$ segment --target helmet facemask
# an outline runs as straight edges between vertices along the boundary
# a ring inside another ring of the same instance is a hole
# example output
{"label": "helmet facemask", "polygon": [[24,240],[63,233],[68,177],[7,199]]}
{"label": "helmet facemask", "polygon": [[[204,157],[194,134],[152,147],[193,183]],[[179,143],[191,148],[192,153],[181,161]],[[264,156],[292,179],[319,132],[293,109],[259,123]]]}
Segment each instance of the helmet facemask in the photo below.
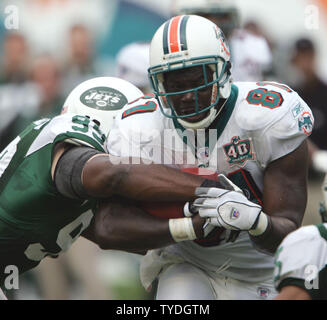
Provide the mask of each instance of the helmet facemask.
{"label": "helmet facemask", "polygon": [[[224,86],[226,83],[231,81],[230,76],[230,62],[225,60],[219,56],[207,56],[188,60],[187,63],[184,61],[177,61],[172,63],[168,63],[163,70],[155,66],[149,69],[150,79],[155,93],[158,99],[161,110],[165,116],[176,119],[181,124],[185,127],[195,129],[208,127],[216,117],[218,113],[216,106],[218,105],[220,98],[227,99],[230,93],[230,85]],[[191,88],[172,90],[168,87],[167,91],[164,85],[166,73],[170,72],[186,70],[187,71],[195,67],[201,68],[202,72],[203,83]],[[175,96],[187,94],[191,92],[194,96],[194,103],[193,110],[187,113],[180,114],[176,109],[173,102]],[[211,96],[206,106],[200,106],[199,96],[204,90],[208,90],[211,86]],[[200,120],[196,121],[192,121],[188,118],[194,117],[203,114],[208,114]],[[212,76],[208,73],[212,70]]]}

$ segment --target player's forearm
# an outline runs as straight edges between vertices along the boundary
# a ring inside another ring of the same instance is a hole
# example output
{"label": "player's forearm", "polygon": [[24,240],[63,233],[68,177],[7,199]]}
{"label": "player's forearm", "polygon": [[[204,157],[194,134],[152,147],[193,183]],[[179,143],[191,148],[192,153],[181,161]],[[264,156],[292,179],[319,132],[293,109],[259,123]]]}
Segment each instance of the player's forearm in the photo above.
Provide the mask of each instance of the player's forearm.
{"label": "player's forearm", "polygon": [[195,197],[195,189],[203,183],[204,179],[201,177],[189,174],[161,165],[151,164],[153,165],[133,165],[126,169],[126,173],[122,174],[120,181],[116,185],[114,192],[121,195],[127,195],[132,199],[152,201],[182,201],[193,200]]}
{"label": "player's forearm", "polygon": [[291,232],[298,228],[297,224],[289,219],[282,217],[273,216],[273,217],[267,215],[268,220],[268,224],[266,230],[260,235],[256,236],[250,235],[251,239],[259,249],[266,251],[270,253],[275,253],[279,245],[284,238]]}
{"label": "player's forearm", "polygon": [[86,164],[83,173],[83,183],[89,194],[96,197],[107,197],[113,194],[121,195],[132,199],[152,201],[186,201],[195,199],[195,189],[201,185],[205,179],[201,177],[183,172],[163,165],[153,164],[123,164],[131,161],[123,161],[119,164],[114,164],[110,161],[108,156],[99,156],[91,160],[92,164],[92,169],[90,164]]}
{"label": "player's forearm", "polygon": [[168,221],[153,217],[151,217],[146,223],[142,223],[139,219],[128,225],[114,222],[107,225],[100,238],[98,238],[98,244],[102,249],[119,250],[131,252],[144,251],[170,245],[174,243],[169,231]]}
{"label": "player's forearm", "polygon": [[[126,205],[126,200],[125,203],[115,203],[109,202],[100,204],[95,216],[93,223],[85,233],[84,236],[99,245],[103,249],[107,249],[122,250],[130,252],[137,252],[166,246],[175,243],[178,236],[183,235],[187,237],[187,232],[179,228],[172,228],[171,224],[168,219],[162,219],[151,215],[132,205]],[[197,216],[190,218],[171,219],[181,221],[181,219],[190,219],[191,227],[194,232],[195,238],[183,240],[191,240],[203,237],[203,225],[205,220]]]}

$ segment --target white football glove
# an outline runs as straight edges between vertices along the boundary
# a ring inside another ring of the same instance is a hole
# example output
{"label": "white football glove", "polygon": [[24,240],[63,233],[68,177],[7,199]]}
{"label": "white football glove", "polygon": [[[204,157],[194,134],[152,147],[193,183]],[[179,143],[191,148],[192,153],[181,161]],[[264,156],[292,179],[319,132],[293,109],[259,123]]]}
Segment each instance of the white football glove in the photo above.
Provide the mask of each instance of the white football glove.
{"label": "white football glove", "polygon": [[223,175],[219,175],[219,180],[228,190],[216,188],[196,188],[196,195],[200,197],[194,201],[193,205],[198,211],[201,217],[209,219],[210,225],[221,227],[232,230],[247,231],[256,229],[262,210],[261,206],[249,201],[240,189]]}
{"label": "white football glove", "polygon": [[[192,203],[186,202],[183,209],[183,215],[186,217],[192,217],[197,214],[198,214],[198,209],[194,207]],[[209,222],[208,218],[203,227],[204,237],[205,237],[215,228],[211,223],[210,225],[210,220]]]}

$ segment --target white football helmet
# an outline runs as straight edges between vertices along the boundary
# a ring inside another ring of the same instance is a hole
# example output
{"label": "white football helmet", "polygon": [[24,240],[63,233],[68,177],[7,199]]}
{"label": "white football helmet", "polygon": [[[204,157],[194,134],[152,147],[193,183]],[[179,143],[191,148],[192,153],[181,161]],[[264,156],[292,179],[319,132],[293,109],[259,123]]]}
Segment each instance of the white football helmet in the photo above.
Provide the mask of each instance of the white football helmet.
{"label": "white football helmet", "polygon": [[143,91],[142,89],[149,89],[150,85],[148,77],[147,70],[149,66],[149,53],[150,43],[146,42],[135,42],[127,45],[122,48],[118,53],[116,58],[117,66],[117,76],[132,83]]}
{"label": "white football helmet", "polygon": [[[230,96],[232,83],[231,74],[230,52],[223,33],[218,26],[209,20],[199,16],[193,15],[183,15],[171,18],[160,27],[155,34],[152,40],[150,48],[150,61],[149,76],[155,95],[159,101],[159,105],[164,115],[171,118],[176,118],[181,125],[186,128],[198,129],[208,127],[218,115],[216,107],[220,98],[226,99]],[[204,85],[184,91],[166,93],[163,83],[164,78],[163,74],[167,72],[193,67],[201,66],[203,71]],[[193,92],[195,96],[195,101],[194,112],[186,115],[178,115],[175,111],[170,98],[173,95],[189,93],[187,92]],[[198,95],[198,91],[210,86],[212,87],[211,104],[202,110],[199,110]],[[202,121],[189,123],[186,118],[210,111]],[[207,77],[206,66],[210,67],[213,72],[213,81],[210,82]],[[170,107],[170,112],[166,109]]]}
{"label": "white football helmet", "polygon": [[67,98],[62,109],[62,114],[68,112],[88,116],[92,120],[97,120],[100,124],[100,129],[105,135],[107,137],[112,126],[116,115],[126,104],[135,100],[144,95],[136,86],[122,79],[113,77],[96,77],[83,82],[73,89]]}

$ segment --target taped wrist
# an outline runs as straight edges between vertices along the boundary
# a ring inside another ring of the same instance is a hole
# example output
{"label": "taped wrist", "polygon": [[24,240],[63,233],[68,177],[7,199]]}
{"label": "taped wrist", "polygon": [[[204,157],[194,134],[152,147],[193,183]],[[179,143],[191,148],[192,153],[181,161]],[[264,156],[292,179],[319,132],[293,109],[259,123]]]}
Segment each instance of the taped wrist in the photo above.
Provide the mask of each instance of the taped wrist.
{"label": "taped wrist", "polygon": [[74,199],[86,199],[90,198],[87,193],[82,183],[82,171],[87,161],[96,154],[102,153],[90,147],[73,147],[64,153],[60,158],[56,166],[54,177],[54,182],[56,187],[60,194],[67,197]]}
{"label": "taped wrist", "polygon": [[258,222],[255,228],[256,229],[249,230],[250,235],[254,236],[258,236],[264,233],[267,229],[269,221],[267,215],[263,212],[261,212],[259,216]]}
{"label": "taped wrist", "polygon": [[172,238],[177,242],[189,240],[194,240],[197,238],[194,230],[193,223],[191,218],[178,218],[176,219],[169,219],[169,228]]}

